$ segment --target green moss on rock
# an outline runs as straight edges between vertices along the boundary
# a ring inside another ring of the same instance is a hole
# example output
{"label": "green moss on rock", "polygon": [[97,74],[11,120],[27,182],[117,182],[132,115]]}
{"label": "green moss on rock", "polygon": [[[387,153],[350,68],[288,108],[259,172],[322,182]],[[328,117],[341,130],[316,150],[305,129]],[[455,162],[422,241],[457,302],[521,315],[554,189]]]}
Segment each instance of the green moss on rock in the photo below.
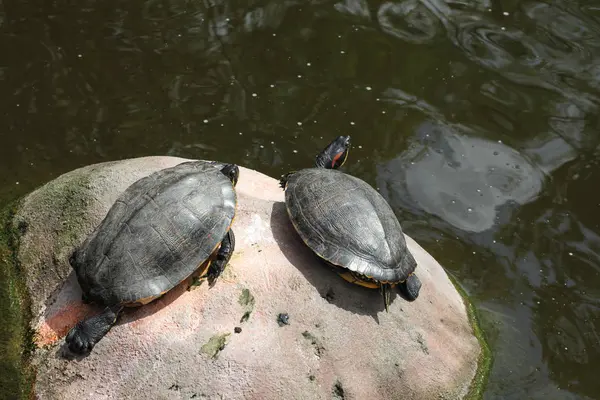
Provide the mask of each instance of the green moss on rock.
{"label": "green moss on rock", "polygon": [[245,322],[249,319],[252,312],[254,308],[255,303],[255,299],[248,288],[244,288],[241,293],[238,300],[239,304],[245,307],[246,311],[243,315],[240,320],[241,323]]}
{"label": "green moss on rock", "polygon": [[13,228],[13,220],[17,204],[13,203],[7,206],[0,213],[0,282],[6,283],[0,290],[0,322],[2,326],[0,345],[0,352],[3,356],[0,360],[0,393],[7,398],[16,399],[26,399],[30,398],[34,372],[29,363],[32,350],[32,332],[29,327],[30,313],[30,306],[27,293],[16,254],[19,243],[19,232]]}
{"label": "green moss on rock", "polygon": [[[15,227],[20,224],[35,226],[35,231],[37,235],[41,234],[51,236],[47,241],[53,245],[51,253],[54,260],[42,259],[43,255],[36,246],[22,246],[19,250],[19,258],[22,264],[27,266],[26,277],[30,289],[35,293],[43,293],[42,287],[35,287],[48,279],[49,271],[44,266],[51,262],[52,266],[52,272],[56,278],[64,279],[70,270],[65,267],[59,268],[62,264],[57,260],[65,260],[69,257],[67,253],[81,240],[81,232],[89,230],[90,219],[89,214],[90,188],[90,174],[87,170],[85,173],[73,174],[67,174],[45,184],[26,196],[23,200],[18,212],[15,216]],[[54,227],[47,230],[39,227]],[[51,288],[52,284],[43,286]]]}
{"label": "green moss on rock", "polygon": [[448,275],[450,280],[462,298],[465,305],[468,318],[474,334],[478,341],[481,349],[478,361],[477,370],[471,384],[468,392],[464,399],[467,400],[478,400],[482,399],[486,388],[493,360],[492,353],[488,344],[484,333],[480,326],[477,310],[470,300],[467,294],[464,290],[455,280],[452,276]]}
{"label": "green moss on rock", "polygon": [[221,350],[223,350],[227,343],[228,338],[230,335],[230,333],[225,333],[223,334],[218,334],[211,337],[208,342],[201,347],[200,351],[205,354],[212,358],[216,358]]}

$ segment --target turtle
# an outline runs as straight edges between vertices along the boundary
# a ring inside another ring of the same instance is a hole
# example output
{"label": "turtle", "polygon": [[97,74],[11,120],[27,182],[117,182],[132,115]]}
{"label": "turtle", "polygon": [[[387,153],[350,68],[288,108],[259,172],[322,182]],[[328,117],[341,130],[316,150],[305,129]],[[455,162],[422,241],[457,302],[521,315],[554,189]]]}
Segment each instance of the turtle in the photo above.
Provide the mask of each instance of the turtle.
{"label": "turtle", "polygon": [[397,286],[408,301],[416,300],[422,285],[415,272],[418,263],[409,250],[399,221],[388,203],[378,191],[361,179],[338,170],[346,161],[350,147],[350,136],[338,136],[316,157],[315,166],[287,173],[280,180],[280,186],[284,189],[286,210],[294,228],[304,243],[339,275],[347,281],[369,288],[380,289],[388,313],[392,287]]}
{"label": "turtle", "polygon": [[237,199],[235,188],[239,175],[238,165],[210,161],[194,160],[157,171],[133,183],[116,200],[103,220],[71,254],[69,260],[82,290],[83,301],[105,307],[101,313],[78,322],[66,335],[65,341],[70,351],[76,354],[89,353],[100,339],[105,336],[116,322],[123,308],[143,306],[160,297],[188,278],[207,280],[212,288],[234,252],[235,236],[231,227],[236,213]]}

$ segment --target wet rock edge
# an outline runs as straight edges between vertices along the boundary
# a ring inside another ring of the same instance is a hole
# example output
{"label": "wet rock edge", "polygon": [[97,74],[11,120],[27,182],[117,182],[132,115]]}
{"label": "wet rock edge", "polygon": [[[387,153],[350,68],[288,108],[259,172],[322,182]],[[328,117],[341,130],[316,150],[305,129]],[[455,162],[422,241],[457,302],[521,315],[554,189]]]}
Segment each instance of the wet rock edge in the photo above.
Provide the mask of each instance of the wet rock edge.
{"label": "wet rock edge", "polygon": [[467,293],[451,274],[447,273],[448,278],[462,298],[467,314],[470,326],[472,327],[474,336],[476,337],[479,343],[480,349],[477,365],[477,369],[474,375],[467,393],[463,400],[481,400],[484,394],[493,362],[493,355],[486,339],[485,332],[481,329],[478,311],[469,298]]}

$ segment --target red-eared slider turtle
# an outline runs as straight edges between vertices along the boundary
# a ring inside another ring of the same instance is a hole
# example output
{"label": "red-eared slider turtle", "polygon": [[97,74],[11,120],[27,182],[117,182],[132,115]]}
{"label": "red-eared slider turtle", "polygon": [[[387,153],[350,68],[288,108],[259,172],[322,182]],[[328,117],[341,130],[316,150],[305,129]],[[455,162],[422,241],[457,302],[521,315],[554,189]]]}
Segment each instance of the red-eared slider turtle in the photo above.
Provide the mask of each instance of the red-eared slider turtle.
{"label": "red-eared slider turtle", "polygon": [[280,183],[285,192],[285,202],[288,214],[294,227],[305,244],[347,281],[371,288],[380,288],[383,296],[386,312],[390,303],[391,287],[398,285],[405,297],[412,301],[417,298],[422,284],[414,273],[417,263],[407,247],[405,238],[399,222],[386,200],[370,185],[358,178],[337,170],[346,160],[350,146],[350,136],[339,136],[316,157],[316,167],[289,173],[282,178]]}
{"label": "red-eared slider turtle", "polygon": [[72,352],[80,354],[88,352],[111,329],[124,306],[141,306],[158,298],[190,276],[206,276],[211,287],[220,275],[234,251],[235,239],[231,226],[236,212],[237,198],[234,188],[240,173],[237,165],[203,161],[192,161],[158,171],[135,182],[121,194],[100,224],[72,254],[70,261],[83,292],[84,300],[105,306],[104,311],[98,315],[78,322],[66,336],[66,342]]}

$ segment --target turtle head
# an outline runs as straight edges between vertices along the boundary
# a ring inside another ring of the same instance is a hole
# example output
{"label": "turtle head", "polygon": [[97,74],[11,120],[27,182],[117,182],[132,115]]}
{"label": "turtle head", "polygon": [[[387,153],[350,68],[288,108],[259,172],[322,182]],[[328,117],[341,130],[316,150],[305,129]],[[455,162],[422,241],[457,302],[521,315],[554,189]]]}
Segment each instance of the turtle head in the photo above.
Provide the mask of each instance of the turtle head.
{"label": "turtle head", "polygon": [[329,144],[316,158],[316,166],[320,168],[337,169],[343,165],[348,155],[350,147],[350,136],[339,136]]}
{"label": "turtle head", "polygon": [[230,179],[234,187],[236,186],[239,176],[239,167],[235,164],[226,164],[221,170],[222,173]]}

